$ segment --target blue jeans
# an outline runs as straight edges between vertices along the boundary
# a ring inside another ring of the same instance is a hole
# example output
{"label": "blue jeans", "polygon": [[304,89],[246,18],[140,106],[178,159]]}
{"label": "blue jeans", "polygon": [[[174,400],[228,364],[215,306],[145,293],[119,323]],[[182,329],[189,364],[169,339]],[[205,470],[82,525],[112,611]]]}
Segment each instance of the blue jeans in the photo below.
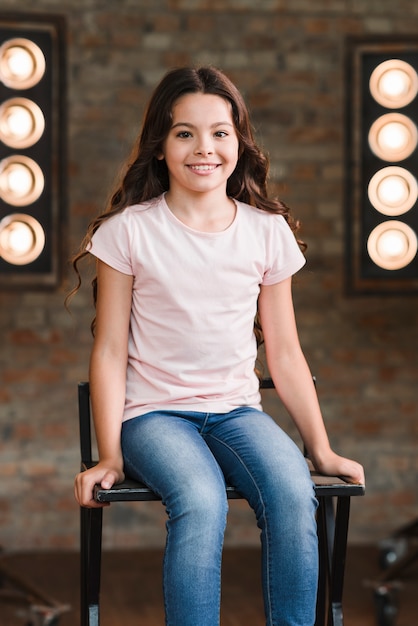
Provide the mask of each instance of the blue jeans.
{"label": "blue jeans", "polygon": [[296,445],[266,413],[247,407],[242,407],[225,414],[213,414],[173,411],[156,411],[125,421],[122,430],[122,446],[126,475],[144,482],[161,497],[168,515],[163,577],[166,626],[218,626],[220,618],[221,576],[221,558],[228,506],[225,489],[225,481],[235,487],[246,499],[254,511],[261,534],[262,558],[262,585],[267,626],[313,626],[315,618],[318,566],[318,552],[315,515],[317,503],[311,478],[302,454]]}

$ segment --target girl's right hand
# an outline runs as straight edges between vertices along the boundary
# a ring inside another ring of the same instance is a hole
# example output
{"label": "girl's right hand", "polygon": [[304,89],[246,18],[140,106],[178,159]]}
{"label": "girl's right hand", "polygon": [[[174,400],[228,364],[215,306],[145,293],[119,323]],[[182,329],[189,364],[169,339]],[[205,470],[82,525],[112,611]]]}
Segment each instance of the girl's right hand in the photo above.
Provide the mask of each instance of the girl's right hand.
{"label": "girl's right hand", "polygon": [[123,471],[104,463],[99,462],[97,465],[76,475],[74,489],[75,497],[80,506],[92,508],[106,507],[110,503],[100,503],[94,500],[93,494],[95,485],[99,484],[103,489],[110,489],[116,483],[124,481],[124,475]]}

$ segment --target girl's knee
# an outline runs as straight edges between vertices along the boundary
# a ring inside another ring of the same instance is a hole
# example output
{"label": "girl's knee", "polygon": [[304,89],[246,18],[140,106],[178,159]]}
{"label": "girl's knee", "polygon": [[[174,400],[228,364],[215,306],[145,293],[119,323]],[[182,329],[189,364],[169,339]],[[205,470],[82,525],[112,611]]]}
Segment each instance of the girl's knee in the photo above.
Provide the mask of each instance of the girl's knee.
{"label": "girl's knee", "polygon": [[304,460],[302,458],[302,464],[299,471],[289,471],[287,475],[280,474],[280,478],[273,476],[270,480],[269,487],[265,492],[264,502],[264,506],[271,511],[272,515],[281,517],[289,515],[289,519],[298,519],[307,518],[312,519],[315,515],[317,504],[313,483],[308,469]]}
{"label": "girl's knee", "polygon": [[[301,471],[292,475],[286,485],[286,497],[293,511],[300,511],[301,515],[304,512],[308,513],[316,510],[317,503],[314,489],[314,485],[307,467],[302,466]],[[304,460],[302,464],[306,464]]]}
{"label": "girl's knee", "polygon": [[172,506],[167,502],[167,510],[171,517],[176,516],[185,517],[196,520],[196,523],[200,522],[206,528],[211,524],[226,524],[226,520],[228,509],[228,505],[225,487],[217,488],[210,484],[203,481],[201,484],[195,485],[180,489],[174,499]]}

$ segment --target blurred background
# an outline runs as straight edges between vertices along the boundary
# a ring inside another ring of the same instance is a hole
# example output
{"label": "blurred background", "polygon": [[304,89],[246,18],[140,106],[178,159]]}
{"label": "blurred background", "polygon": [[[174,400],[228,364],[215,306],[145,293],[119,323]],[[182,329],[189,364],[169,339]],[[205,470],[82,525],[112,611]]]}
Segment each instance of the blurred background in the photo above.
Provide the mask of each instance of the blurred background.
{"label": "blurred background", "polygon": [[[373,545],[417,516],[418,370],[418,268],[416,254],[416,125],[404,120],[416,113],[418,6],[415,0],[221,0],[36,0],[2,0],[0,15],[0,93],[2,101],[0,112],[0,299],[0,543],[9,551],[77,550],[80,516],[71,489],[79,464],[76,384],[87,377],[93,310],[89,283],[91,268],[86,267],[84,286],[71,304],[71,315],[64,308],[64,297],[76,282],[68,259],[76,252],[90,220],[103,209],[114,181],[140,127],[144,107],[153,88],[167,70],[181,65],[212,64],[222,68],[241,90],[249,106],[258,141],[271,158],[270,191],[286,202],[303,225],[299,236],[307,243],[307,265],[295,279],[294,294],[301,342],[318,384],[318,392],[333,448],[365,464],[368,495],[353,500],[350,527],[350,545]],[[112,507],[104,535],[106,548],[161,547],[164,541],[164,516],[161,505]],[[7,41],[31,37],[43,51],[46,70],[35,50],[28,52],[41,72],[39,82],[16,87],[7,68],[11,53]],[[377,96],[370,95],[369,80],[374,68],[391,58],[400,59],[416,72],[395,66],[395,71],[409,75],[405,101],[378,100],[384,84],[377,75]],[[258,532],[245,503],[234,503],[227,532],[227,546],[257,546]],[[369,133],[373,120],[387,114],[393,130],[406,134],[404,153],[396,139],[387,141],[396,154],[382,155],[386,135],[378,129],[374,145]],[[34,239],[32,258],[12,246],[20,227]],[[388,212],[376,205],[391,182],[407,199],[390,202]],[[385,251],[386,231],[379,223],[396,219],[395,251]],[[294,432],[277,400],[269,393],[264,403],[290,431]],[[20,175],[29,177],[28,196],[15,200]],[[23,137],[27,114],[36,136],[34,146]],[[392,166],[382,186],[377,171]],[[376,173],[374,197],[366,184]],[[42,183],[32,182],[39,166],[43,172]],[[377,225],[379,229],[367,251],[367,239]],[[27,109],[27,99],[38,99],[37,105]],[[16,155],[25,157],[20,164],[12,160]]]}

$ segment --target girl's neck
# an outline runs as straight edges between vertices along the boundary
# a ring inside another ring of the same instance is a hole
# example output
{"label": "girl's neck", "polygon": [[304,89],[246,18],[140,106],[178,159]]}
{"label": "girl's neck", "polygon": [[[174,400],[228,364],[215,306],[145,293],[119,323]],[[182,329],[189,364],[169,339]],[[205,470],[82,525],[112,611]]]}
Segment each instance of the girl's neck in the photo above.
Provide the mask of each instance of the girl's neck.
{"label": "girl's neck", "polygon": [[234,201],[225,194],[193,194],[189,195],[177,194],[170,189],[165,196],[166,202],[171,212],[182,222],[187,226],[196,230],[204,232],[220,232],[225,230],[231,225],[235,218],[236,210],[236,205]]}

